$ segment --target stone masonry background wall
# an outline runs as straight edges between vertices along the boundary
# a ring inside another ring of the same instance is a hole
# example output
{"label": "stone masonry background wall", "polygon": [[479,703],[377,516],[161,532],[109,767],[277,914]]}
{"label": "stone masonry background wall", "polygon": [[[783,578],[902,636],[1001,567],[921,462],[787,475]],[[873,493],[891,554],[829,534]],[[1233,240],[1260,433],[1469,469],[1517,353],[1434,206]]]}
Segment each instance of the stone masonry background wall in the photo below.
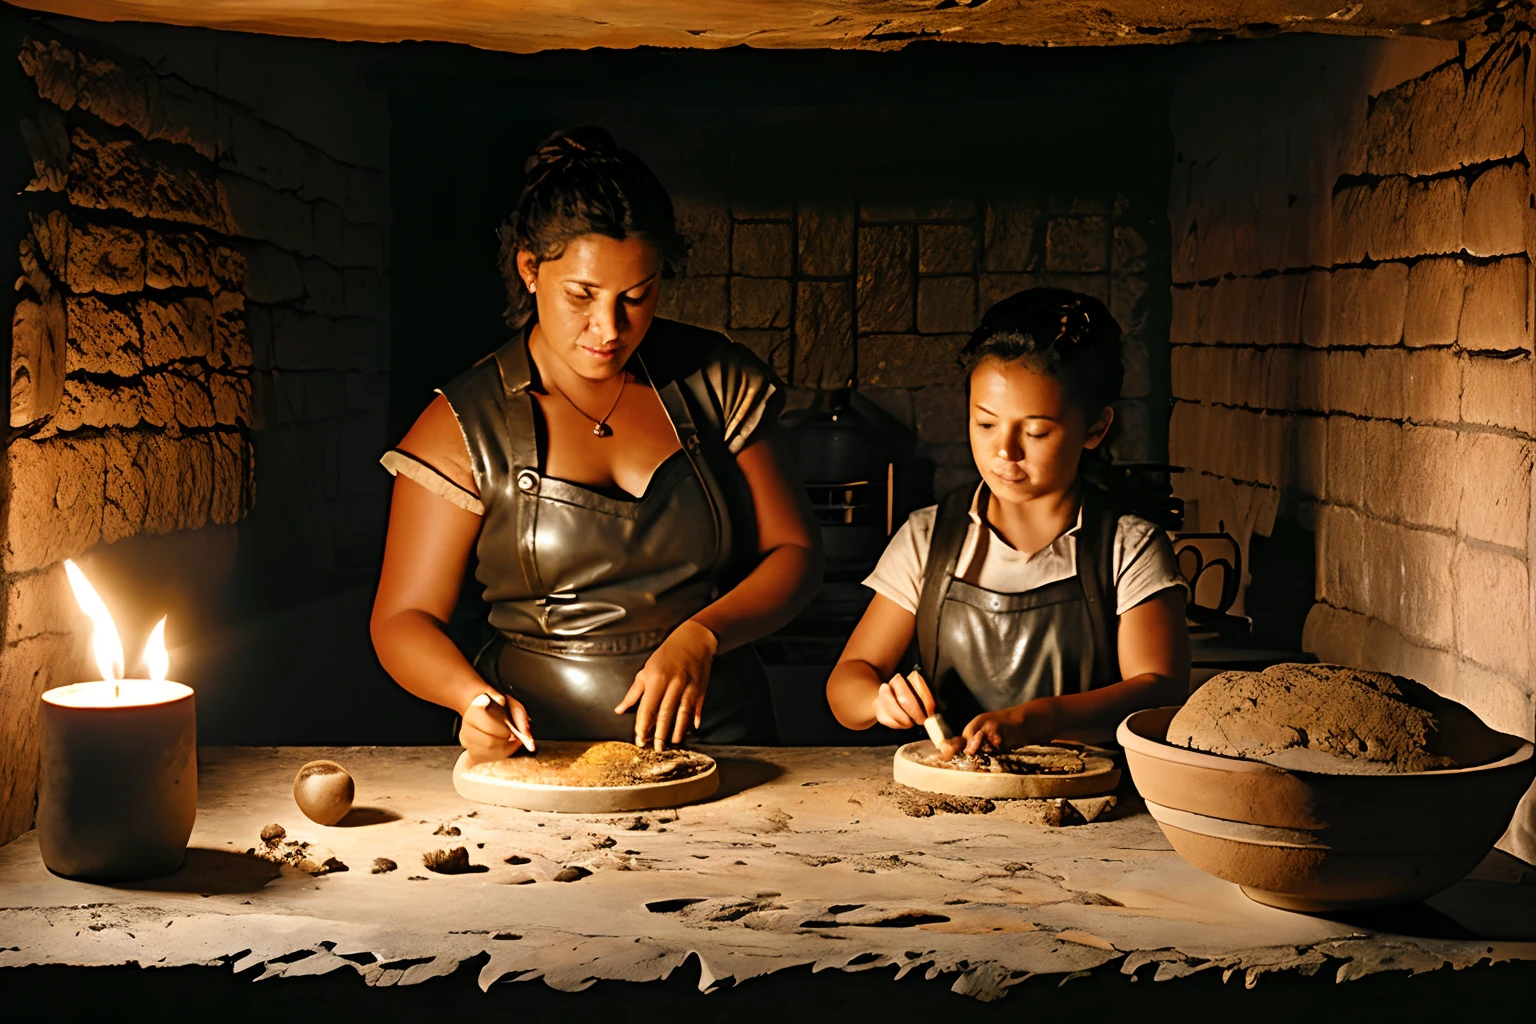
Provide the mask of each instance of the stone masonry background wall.
{"label": "stone masonry background wall", "polygon": [[[58,20],[30,24],[18,58],[34,92],[16,141],[26,145],[34,173],[24,198],[30,230],[20,244],[19,291],[10,342],[9,420],[0,510],[4,648],[0,648],[0,842],[30,825],[36,788],[36,696],[47,687],[94,676],[85,664],[86,627],[67,592],[60,561],[96,549],[86,561],[110,581],[113,561],[146,562],[134,536],[197,530],[208,538],[152,550],[147,569],[118,605],[175,604],[169,642],[223,593],[193,592],[210,585],[207,568],[191,564],[211,551],[224,573],[212,585],[262,586],[249,567],[280,577],[310,576],[346,563],[367,563],[382,532],[384,486],[370,470],[384,444],[387,366],[387,117],[353,69],[326,67],[320,45],[143,26],[105,26]],[[130,661],[143,637],[123,628]],[[136,622],[154,609],[133,607],[118,623]]]}
{"label": "stone masonry background wall", "polygon": [[[1316,531],[1316,601],[1307,620],[1303,644],[1323,659],[1403,673],[1465,703],[1499,729],[1532,739],[1536,723],[1531,590],[1533,405],[1530,31],[1519,26],[1466,44],[1310,41],[1307,53],[1258,46],[1209,63],[1180,82],[1172,119],[1178,156],[1169,211],[1174,235],[1171,458],[1193,470],[1178,482],[1198,526],[1213,530],[1221,520],[1246,544],[1251,534],[1268,535],[1281,516]],[[1536,858],[1535,808],[1529,796],[1505,844],[1529,861]]]}
{"label": "stone masonry background wall", "polygon": [[[899,53],[790,52],[553,54],[511,58],[460,55],[438,72],[428,52],[391,94],[399,194],[433,193],[433,200],[399,210],[397,272],[403,282],[430,275],[440,287],[397,289],[397,330],[439,342],[430,361],[402,346],[397,363],[393,429],[403,433],[438,385],[505,340],[492,230],[515,202],[522,163],[539,139],[556,129],[599,124],[648,162],[667,186],[694,247],[684,275],[663,285],[661,314],[725,332],[757,351],[796,389],[791,403],[809,402],[812,391],[854,385],[916,433],[931,488],[939,493],[973,476],[956,353],[988,305],[1024,287],[1054,285],[1086,291],[1106,301],[1127,332],[1122,435],[1114,450],[1124,460],[1166,458],[1167,390],[1167,67],[1146,53],[915,49]],[[437,194],[444,179],[454,183],[453,196]]]}
{"label": "stone masonry background wall", "polygon": [[1161,432],[1154,430],[1149,336],[1157,350],[1160,325],[1149,314],[1148,297],[1161,285],[1159,260],[1147,260],[1150,211],[1123,195],[1037,194],[1000,201],[979,195],[925,206],[882,201],[879,185],[860,194],[857,175],[820,175],[803,180],[800,192],[775,203],[722,203],[685,199],[679,202],[682,227],[695,243],[686,273],[665,290],[660,314],[722,331],[751,347],[800,393],[853,385],[916,433],[920,457],[933,462],[935,495],[976,477],[968,443],[960,350],[988,306],[1022,289],[1045,286],[1083,291],[1105,302],[1125,330],[1123,399],[1115,406],[1123,428],[1112,449],[1122,462],[1161,459]]}

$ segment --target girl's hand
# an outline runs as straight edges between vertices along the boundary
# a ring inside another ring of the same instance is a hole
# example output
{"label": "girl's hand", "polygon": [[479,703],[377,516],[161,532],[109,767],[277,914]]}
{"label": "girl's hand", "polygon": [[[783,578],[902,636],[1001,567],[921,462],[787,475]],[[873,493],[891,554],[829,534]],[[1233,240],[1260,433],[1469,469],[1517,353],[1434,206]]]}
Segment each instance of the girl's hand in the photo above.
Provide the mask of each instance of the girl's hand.
{"label": "girl's hand", "polygon": [[677,627],[649,658],[615,712],[621,714],[636,706],[635,743],[641,747],[653,741],[658,752],[669,743],[680,744],[688,731],[699,727],[713,659],[717,648],[717,638],[707,627],[688,619]]}
{"label": "girl's hand", "polygon": [[485,692],[475,698],[462,714],[459,741],[469,753],[472,763],[510,757],[525,746],[515,733],[528,738],[527,750],[535,750],[526,709],[519,703],[502,694]]}
{"label": "girl's hand", "polygon": [[1020,705],[982,714],[972,719],[965,727],[960,736],[947,740],[940,752],[941,757],[950,758],[962,752],[968,755],[974,755],[983,750],[1004,751],[1027,745],[1050,743],[1055,737],[1057,727],[1052,698],[1041,698]]}
{"label": "girl's hand", "polygon": [[895,729],[910,729],[919,725],[936,710],[936,702],[925,682],[915,673],[909,677],[898,673],[881,685],[875,698],[873,708],[876,719],[879,724]]}

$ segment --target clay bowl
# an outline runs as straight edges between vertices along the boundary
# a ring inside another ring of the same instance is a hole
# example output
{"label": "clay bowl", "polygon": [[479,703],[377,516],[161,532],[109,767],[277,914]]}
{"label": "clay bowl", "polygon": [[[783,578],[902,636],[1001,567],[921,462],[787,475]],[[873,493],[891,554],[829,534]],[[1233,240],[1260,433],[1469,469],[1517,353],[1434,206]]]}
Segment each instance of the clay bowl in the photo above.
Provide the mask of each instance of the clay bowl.
{"label": "clay bowl", "polygon": [[1467,769],[1388,775],[1337,775],[1292,771],[1256,762],[1187,750],[1164,742],[1176,706],[1134,712],[1116,731],[1134,784],[1174,849],[1195,867],[1239,885],[1251,900],[1290,911],[1321,912],[1412,902],[1434,894],[1464,877],[1493,848],[1536,773],[1531,742],[1499,761]]}

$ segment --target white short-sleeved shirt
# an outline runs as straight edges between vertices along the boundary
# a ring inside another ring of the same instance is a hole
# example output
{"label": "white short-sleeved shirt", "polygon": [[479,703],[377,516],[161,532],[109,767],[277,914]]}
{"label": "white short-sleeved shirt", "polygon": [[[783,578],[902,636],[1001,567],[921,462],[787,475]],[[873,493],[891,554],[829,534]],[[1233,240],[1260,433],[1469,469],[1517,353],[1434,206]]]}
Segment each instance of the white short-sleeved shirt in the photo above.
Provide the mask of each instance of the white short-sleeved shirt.
{"label": "white short-sleeved shirt", "polygon": [[[984,589],[999,593],[1021,593],[1076,576],[1076,536],[1082,525],[1081,509],[1076,524],[1039,551],[1029,554],[1015,550],[984,521],[978,506],[986,488],[980,486],[970,508],[971,522],[957,562],[956,577]],[[1182,583],[1168,535],[1150,521],[1129,514],[1119,518],[1113,550],[1113,574],[1117,617],[1159,592]],[[937,510],[937,505],[916,510],[894,535],[873,571],[863,583],[909,612],[916,613]]]}

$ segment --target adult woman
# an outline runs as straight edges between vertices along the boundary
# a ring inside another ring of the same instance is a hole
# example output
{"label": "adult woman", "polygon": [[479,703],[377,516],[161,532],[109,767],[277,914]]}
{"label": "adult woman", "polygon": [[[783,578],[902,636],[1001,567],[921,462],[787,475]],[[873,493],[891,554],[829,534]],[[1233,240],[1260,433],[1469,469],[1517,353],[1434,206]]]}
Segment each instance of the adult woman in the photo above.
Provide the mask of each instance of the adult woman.
{"label": "adult woman", "polygon": [[[502,233],[502,264],[518,336],[445,387],[384,463],[397,474],[384,565],[370,628],[382,665],[410,692],[464,714],[459,739],[475,758],[508,757],[522,745],[514,733],[679,743],[691,729],[706,742],[762,742],[774,736],[763,671],[747,643],[789,621],[819,585],[821,558],[811,512],[775,428],[783,391],[771,372],[747,350],[718,334],[653,317],[664,271],[674,267],[684,250],[666,190],[642,161],[598,129],[583,129],[547,138],[527,163],[524,189]],[[472,548],[497,638],[470,664],[444,632]]]}

